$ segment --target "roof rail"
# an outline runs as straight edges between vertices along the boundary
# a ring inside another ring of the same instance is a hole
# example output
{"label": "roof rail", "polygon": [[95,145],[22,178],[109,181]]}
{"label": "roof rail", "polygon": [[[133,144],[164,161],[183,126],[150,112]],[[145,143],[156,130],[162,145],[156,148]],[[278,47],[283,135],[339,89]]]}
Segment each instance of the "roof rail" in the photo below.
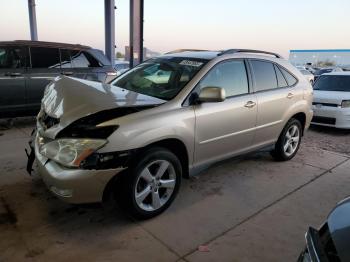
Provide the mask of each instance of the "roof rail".
{"label": "roof rail", "polygon": [[229,50],[224,50],[217,55],[219,56],[227,54],[242,53],[252,53],[265,54],[275,56],[277,58],[283,58],[279,54],[271,52],[258,50],[248,49],[227,49]]}
{"label": "roof rail", "polygon": [[170,54],[184,52],[188,51],[189,52],[195,52],[206,51],[210,51],[208,50],[192,49],[175,49],[177,50],[170,51],[164,54]]}
{"label": "roof rail", "polygon": [[1,44],[4,45],[11,45],[15,44],[33,46],[40,46],[58,48],[64,48],[89,49],[92,47],[79,44],[60,43],[56,42],[39,41],[23,40],[14,40],[12,41],[0,41]]}

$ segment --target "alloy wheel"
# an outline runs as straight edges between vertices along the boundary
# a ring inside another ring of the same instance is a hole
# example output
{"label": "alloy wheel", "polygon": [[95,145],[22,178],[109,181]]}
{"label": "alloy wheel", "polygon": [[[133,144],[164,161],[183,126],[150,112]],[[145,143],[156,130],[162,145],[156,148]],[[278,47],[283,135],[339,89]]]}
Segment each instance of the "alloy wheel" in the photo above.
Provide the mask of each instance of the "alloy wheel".
{"label": "alloy wheel", "polygon": [[287,131],[285,137],[283,147],[284,152],[288,157],[294,154],[298,147],[300,139],[300,132],[298,126],[294,124],[295,125],[291,125]]}
{"label": "alloy wheel", "polygon": [[134,192],[134,196],[137,204],[140,209],[147,211],[154,211],[160,208],[168,202],[174,191],[176,184],[176,175],[174,166],[170,162],[166,160],[157,160],[148,164],[140,173],[137,180]]}

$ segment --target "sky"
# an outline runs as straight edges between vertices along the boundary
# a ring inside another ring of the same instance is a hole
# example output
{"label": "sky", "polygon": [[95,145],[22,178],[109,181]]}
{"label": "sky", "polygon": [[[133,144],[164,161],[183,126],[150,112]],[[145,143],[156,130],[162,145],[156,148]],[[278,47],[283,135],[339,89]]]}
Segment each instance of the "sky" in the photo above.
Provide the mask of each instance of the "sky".
{"label": "sky", "polygon": [[[218,0],[145,0],[144,25],[144,46],[154,51],[165,52],[181,48],[187,48],[220,50],[228,48],[246,48],[259,49],[277,52],[288,58],[290,49],[335,49],[350,48],[349,14],[350,0]],[[36,0],[36,8],[39,40],[84,44],[104,50],[104,0]],[[1,11],[0,22],[0,41],[20,39],[30,39],[28,11],[27,0],[0,0]],[[129,41],[129,0],[115,0],[116,6],[116,43],[118,50],[124,52],[124,47]]]}

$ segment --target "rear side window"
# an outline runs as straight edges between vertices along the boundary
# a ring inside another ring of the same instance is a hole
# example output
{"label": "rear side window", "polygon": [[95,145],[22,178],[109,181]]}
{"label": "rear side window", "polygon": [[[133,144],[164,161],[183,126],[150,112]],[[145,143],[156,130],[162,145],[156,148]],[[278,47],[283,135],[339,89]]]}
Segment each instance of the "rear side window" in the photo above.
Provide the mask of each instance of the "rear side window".
{"label": "rear side window", "polygon": [[239,95],[248,93],[249,89],[247,75],[245,66],[244,61],[240,60],[233,60],[229,61],[220,63],[210,70],[208,74],[201,80],[200,84],[200,88],[209,87],[220,87],[224,89],[227,97]]}
{"label": "rear side window", "polygon": [[274,65],[275,70],[278,84],[278,87],[287,87],[288,85],[288,84],[281,71],[278,66]]}
{"label": "rear side window", "polygon": [[276,73],[275,74],[274,64],[266,61],[255,60],[251,60],[251,63],[254,76],[256,85],[256,91],[262,91],[276,88],[278,87]]}
{"label": "rear side window", "polygon": [[286,79],[287,82],[289,86],[292,86],[296,84],[297,83],[297,79],[290,73],[284,69],[282,67],[281,70],[283,74]]}
{"label": "rear side window", "polygon": [[71,50],[71,56],[72,66],[75,68],[84,68],[95,67],[99,67],[101,66],[97,60],[91,55],[88,53],[84,51],[78,50]]}
{"label": "rear side window", "polygon": [[36,47],[31,47],[30,50],[31,56],[31,60],[32,68],[60,68],[60,60],[59,49],[57,48]]}
{"label": "rear side window", "polygon": [[8,46],[4,47],[0,47],[0,69],[20,68],[25,67],[25,57],[23,53],[23,51],[21,47],[13,47]]}

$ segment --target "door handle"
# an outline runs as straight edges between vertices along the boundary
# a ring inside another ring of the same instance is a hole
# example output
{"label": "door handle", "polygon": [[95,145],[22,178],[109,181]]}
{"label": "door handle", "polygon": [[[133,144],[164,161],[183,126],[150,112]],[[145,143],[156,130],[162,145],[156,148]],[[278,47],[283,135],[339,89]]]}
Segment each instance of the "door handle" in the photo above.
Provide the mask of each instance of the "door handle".
{"label": "door handle", "polygon": [[63,72],[60,74],[68,76],[73,75],[73,72]]}
{"label": "door handle", "polygon": [[18,72],[9,72],[5,73],[5,76],[9,76],[16,77],[23,75],[22,74]]}
{"label": "door handle", "polygon": [[251,108],[255,106],[257,104],[253,101],[249,101],[245,103],[247,104],[243,105],[248,108]]}
{"label": "door handle", "polygon": [[288,93],[287,98],[290,99],[294,97],[294,94],[292,93]]}

